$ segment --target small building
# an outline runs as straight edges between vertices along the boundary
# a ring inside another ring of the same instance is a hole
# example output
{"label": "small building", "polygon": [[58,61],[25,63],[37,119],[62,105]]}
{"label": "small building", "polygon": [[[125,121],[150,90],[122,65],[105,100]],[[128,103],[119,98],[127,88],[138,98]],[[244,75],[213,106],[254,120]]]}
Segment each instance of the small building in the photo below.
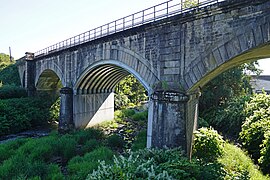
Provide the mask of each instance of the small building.
{"label": "small building", "polygon": [[252,75],[251,84],[254,92],[257,93],[261,93],[262,91],[263,88],[264,90],[267,94],[270,94],[270,75],[259,75],[261,76]]}

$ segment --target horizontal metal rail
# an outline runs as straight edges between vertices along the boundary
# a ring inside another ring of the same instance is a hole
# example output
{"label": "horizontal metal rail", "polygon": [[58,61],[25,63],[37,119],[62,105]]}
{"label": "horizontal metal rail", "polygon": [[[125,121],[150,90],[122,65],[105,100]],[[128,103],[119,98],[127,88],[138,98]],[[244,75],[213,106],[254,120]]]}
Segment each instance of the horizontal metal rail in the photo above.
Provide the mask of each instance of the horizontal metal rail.
{"label": "horizontal metal rail", "polygon": [[188,12],[197,8],[204,7],[213,4],[217,3],[225,0],[200,0],[192,1],[192,3],[187,3],[189,2],[185,0],[181,0],[179,4],[172,0],[170,0],[165,2],[143,10],[125,17],[116,20],[88,31],[75,36],[65,40],[57,43],[41,50],[35,52],[35,57],[39,57],[43,56],[72,47],[103,37],[119,32],[136,27],[172,16],[179,14]]}

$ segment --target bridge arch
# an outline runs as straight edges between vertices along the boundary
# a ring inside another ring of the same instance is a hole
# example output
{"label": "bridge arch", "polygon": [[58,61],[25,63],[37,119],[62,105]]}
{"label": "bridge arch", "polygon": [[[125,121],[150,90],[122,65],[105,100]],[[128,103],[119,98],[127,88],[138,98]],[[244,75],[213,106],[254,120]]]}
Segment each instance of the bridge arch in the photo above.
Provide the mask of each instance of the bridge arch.
{"label": "bridge arch", "polygon": [[41,60],[43,61],[38,61],[36,67],[35,80],[35,84],[37,88],[38,80],[39,82],[41,76],[44,75],[44,71],[47,74],[52,75],[53,77],[57,76],[61,82],[62,86],[64,86],[66,82],[64,74],[58,64],[54,63],[52,63],[48,60]]}
{"label": "bridge arch", "polygon": [[212,79],[223,72],[233,67],[235,67],[247,62],[251,62],[253,61],[270,57],[270,26],[268,22],[265,22],[255,27],[251,24],[235,34],[238,34],[224,43],[224,40],[216,43],[215,47],[210,48],[205,54],[206,55],[197,57],[187,68],[182,80],[182,83],[188,92],[193,92],[199,87],[203,86]]}
{"label": "bridge arch", "polygon": [[149,93],[153,92],[152,91],[151,85],[134,69],[120,61],[112,60],[103,60],[105,61],[100,61],[88,67],[81,76],[76,83],[74,87],[74,90],[75,94],[84,94],[112,92],[115,86],[124,78],[130,74],[134,75],[140,82],[144,87],[147,91]]}
{"label": "bridge arch", "polygon": [[46,69],[38,76],[37,81],[35,85],[38,92],[44,92],[50,95],[55,99],[55,98],[60,96],[59,92],[63,85],[59,76],[53,70],[49,69]]}
{"label": "bridge arch", "polygon": [[[151,84],[149,84],[149,80],[142,77],[140,72],[136,71],[135,69],[120,61],[114,60],[102,60],[104,61],[99,61],[89,66],[82,74],[76,83],[73,90],[74,92],[74,115],[74,119],[75,127],[82,127],[84,128],[95,124],[102,121],[107,120],[113,119],[114,115],[114,94],[113,92],[115,87],[122,79],[131,74],[134,75],[137,80],[142,84],[149,94],[151,94],[153,90],[152,89]],[[153,109],[150,104],[148,111],[149,116],[148,119],[148,136],[151,137],[152,127]],[[148,143],[148,147],[151,146],[149,138]],[[156,75],[150,75],[151,78]],[[142,73],[145,74],[150,71]],[[145,77],[149,77],[149,74]],[[146,70],[148,68],[143,68]]]}

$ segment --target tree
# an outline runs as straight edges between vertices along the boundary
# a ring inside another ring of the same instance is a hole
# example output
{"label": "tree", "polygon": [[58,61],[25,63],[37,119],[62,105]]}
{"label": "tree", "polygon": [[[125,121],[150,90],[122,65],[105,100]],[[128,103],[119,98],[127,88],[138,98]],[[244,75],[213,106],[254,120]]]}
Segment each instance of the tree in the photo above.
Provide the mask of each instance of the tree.
{"label": "tree", "polygon": [[13,64],[13,60],[14,60],[12,57],[12,63],[10,60],[10,56],[6,54],[2,53],[0,53],[0,70],[4,69],[6,67],[11,64]]}
{"label": "tree", "polygon": [[236,67],[233,68],[221,74],[212,80],[202,88],[202,95],[200,99],[200,111],[204,112],[216,107],[226,105],[227,101],[235,97],[240,96],[251,94],[252,90],[250,82],[251,78],[252,77],[246,73],[249,71],[258,75],[262,72],[260,69],[256,68],[257,62],[253,62],[253,63],[244,64],[240,66]]}
{"label": "tree", "polygon": [[133,75],[129,75],[121,81],[119,83],[116,87],[115,90],[116,95],[115,96],[115,105],[116,109],[129,106],[129,104],[133,105],[137,105],[142,101],[148,100],[147,99],[146,91],[145,89],[142,85]]}
{"label": "tree", "polygon": [[2,53],[0,53],[0,83],[5,85],[7,84],[11,84],[19,86],[20,84],[20,80],[18,70],[15,64],[14,65],[14,61],[13,57],[11,62],[10,60],[10,56],[6,54]]}

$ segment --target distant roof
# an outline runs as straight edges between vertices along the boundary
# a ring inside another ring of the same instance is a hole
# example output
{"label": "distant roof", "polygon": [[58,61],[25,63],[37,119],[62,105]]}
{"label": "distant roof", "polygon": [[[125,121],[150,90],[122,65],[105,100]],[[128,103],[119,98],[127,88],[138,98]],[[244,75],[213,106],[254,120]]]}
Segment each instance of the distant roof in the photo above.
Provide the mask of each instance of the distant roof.
{"label": "distant roof", "polygon": [[254,79],[258,79],[263,80],[270,81],[270,75],[262,75],[256,76],[258,75],[252,75],[253,80]]}

